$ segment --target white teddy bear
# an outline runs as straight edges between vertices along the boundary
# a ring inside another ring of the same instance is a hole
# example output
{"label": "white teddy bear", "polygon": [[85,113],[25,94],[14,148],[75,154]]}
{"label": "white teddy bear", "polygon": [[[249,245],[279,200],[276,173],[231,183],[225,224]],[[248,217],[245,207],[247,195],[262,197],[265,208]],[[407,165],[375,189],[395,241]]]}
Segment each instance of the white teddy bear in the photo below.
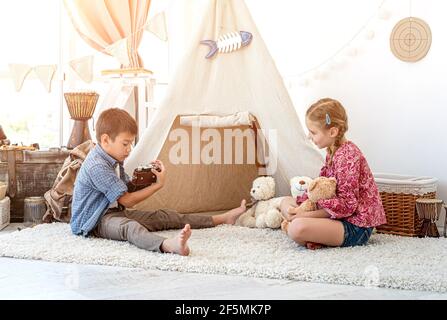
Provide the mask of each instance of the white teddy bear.
{"label": "white teddy bear", "polygon": [[250,193],[253,199],[256,201],[254,205],[241,215],[236,222],[236,225],[254,228],[270,228],[275,229],[280,228],[283,219],[280,212],[280,206],[281,200],[285,197],[280,197],[274,198],[275,192],[275,182],[273,178],[268,176],[266,177],[259,177],[254,180]]}
{"label": "white teddy bear", "polygon": [[311,183],[313,179],[309,177],[305,176],[297,176],[290,179],[291,195],[295,198],[304,194],[308,188],[309,184]]}

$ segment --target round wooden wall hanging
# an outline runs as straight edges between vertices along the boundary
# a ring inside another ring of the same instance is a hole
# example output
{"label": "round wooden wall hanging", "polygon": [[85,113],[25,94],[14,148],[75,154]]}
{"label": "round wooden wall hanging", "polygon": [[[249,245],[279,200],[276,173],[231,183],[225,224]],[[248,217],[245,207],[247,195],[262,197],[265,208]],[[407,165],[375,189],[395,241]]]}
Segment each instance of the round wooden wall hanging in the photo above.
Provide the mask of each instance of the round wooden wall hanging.
{"label": "round wooden wall hanging", "polygon": [[429,51],[431,43],[431,32],[427,23],[421,19],[413,17],[408,17],[399,21],[395,26],[392,31],[390,39],[390,46],[393,53],[398,59],[409,62],[415,62],[423,58]]}

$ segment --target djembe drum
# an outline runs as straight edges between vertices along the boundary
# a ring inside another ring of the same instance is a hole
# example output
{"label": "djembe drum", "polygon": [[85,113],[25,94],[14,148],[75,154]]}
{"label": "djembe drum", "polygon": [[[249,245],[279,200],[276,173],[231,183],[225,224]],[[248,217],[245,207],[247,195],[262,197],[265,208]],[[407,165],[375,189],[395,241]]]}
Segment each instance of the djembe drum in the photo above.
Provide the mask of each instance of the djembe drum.
{"label": "djembe drum", "polygon": [[91,137],[88,125],[88,120],[93,116],[98,99],[99,95],[95,92],[73,92],[71,93],[65,93],[64,95],[71,118],[75,121],[67,146],[68,149],[72,149],[84,142],[91,139]]}
{"label": "djembe drum", "polygon": [[419,218],[423,220],[423,223],[419,237],[439,237],[439,233],[435,222],[438,220],[444,203],[443,200],[437,199],[431,199],[421,198],[416,200],[416,207]]}

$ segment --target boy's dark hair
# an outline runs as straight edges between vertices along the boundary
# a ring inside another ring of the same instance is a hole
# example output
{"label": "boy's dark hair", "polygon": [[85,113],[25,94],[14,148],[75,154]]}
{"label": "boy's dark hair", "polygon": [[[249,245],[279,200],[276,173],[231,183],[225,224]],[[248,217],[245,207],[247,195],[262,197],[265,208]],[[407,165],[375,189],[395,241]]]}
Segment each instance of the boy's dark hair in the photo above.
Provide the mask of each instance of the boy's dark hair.
{"label": "boy's dark hair", "polygon": [[133,136],[137,134],[138,130],[136,122],[129,113],[122,109],[116,108],[111,108],[103,111],[100,115],[96,123],[96,134],[97,142],[100,143],[101,139],[101,135],[106,134],[114,141],[117,135],[123,132],[130,132]]}

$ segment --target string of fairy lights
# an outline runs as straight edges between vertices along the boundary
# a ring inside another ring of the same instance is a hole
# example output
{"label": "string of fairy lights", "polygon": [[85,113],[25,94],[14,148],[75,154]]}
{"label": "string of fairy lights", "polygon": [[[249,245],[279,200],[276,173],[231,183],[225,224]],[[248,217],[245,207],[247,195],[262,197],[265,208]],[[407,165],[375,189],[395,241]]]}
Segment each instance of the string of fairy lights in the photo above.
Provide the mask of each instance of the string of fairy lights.
{"label": "string of fairy lights", "polygon": [[[392,15],[392,11],[386,7],[386,0],[384,0],[378,5],[377,9],[365,22],[353,35],[350,39],[341,45],[337,50],[322,61],[311,67],[301,72],[290,74],[283,74],[283,78],[290,90],[292,89],[297,85],[304,87],[308,87],[315,81],[319,81],[327,79],[332,71],[339,69],[347,65],[349,61],[353,59],[359,55],[360,41],[371,41],[375,38],[376,34],[375,34],[373,22],[377,23],[380,21],[384,21],[389,20]],[[410,1],[410,16],[411,14],[411,0]]]}

